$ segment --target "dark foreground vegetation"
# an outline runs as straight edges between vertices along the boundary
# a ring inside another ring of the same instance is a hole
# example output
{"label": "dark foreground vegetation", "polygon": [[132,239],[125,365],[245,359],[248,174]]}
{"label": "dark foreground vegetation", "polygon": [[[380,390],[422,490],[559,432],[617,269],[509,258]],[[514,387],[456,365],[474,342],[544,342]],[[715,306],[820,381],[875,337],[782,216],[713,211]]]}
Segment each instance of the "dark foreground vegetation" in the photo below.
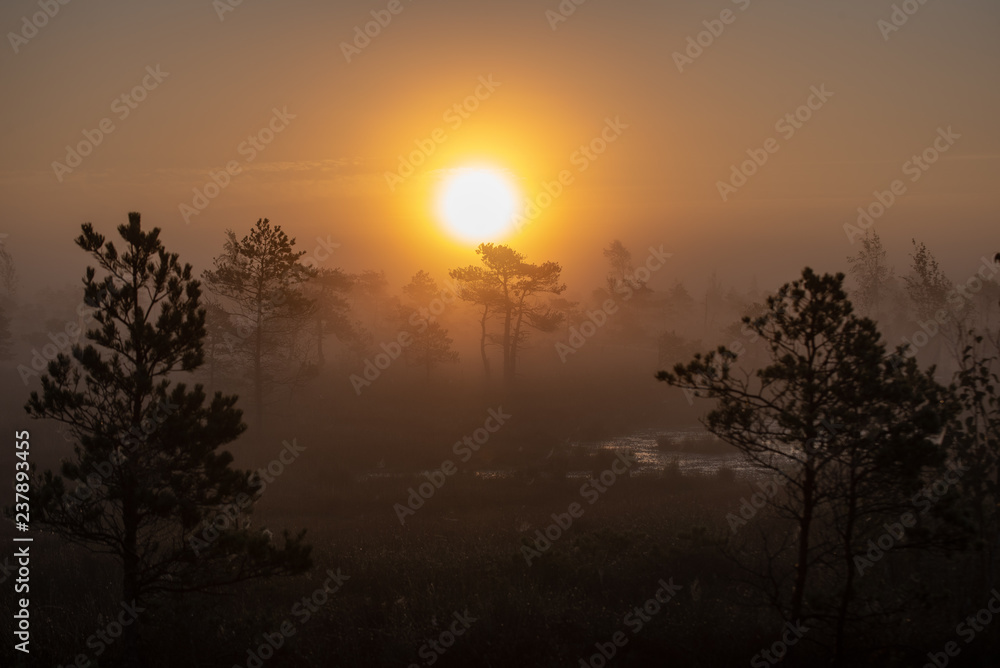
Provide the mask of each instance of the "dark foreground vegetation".
{"label": "dark foreground vegetation", "polygon": [[[14,478],[31,500],[30,605],[14,594],[14,560],[3,561],[0,613],[8,619],[30,609],[31,654],[3,645],[3,665],[28,666],[595,666],[994,666],[1000,653],[998,573],[1000,415],[994,359],[999,344],[970,294],[945,311],[953,290],[925,249],[917,248],[908,287],[919,318],[935,317],[936,355],[955,349],[947,374],[884,339],[877,322],[854,312],[842,276],[811,271],[744,309],[742,322],[711,352],[696,352],[675,332],[662,336],[658,359],[632,366],[562,358],[644,334],[655,300],[622,315],[621,328],[558,348],[562,366],[526,381],[517,369],[538,369],[525,333],[553,334],[573,305],[550,311],[540,295],[561,295],[558,264],[533,265],[506,246],[480,246],[483,265],[456,272],[457,296],[478,314],[482,377],[439,373],[439,366],[456,360],[446,329],[430,330],[406,368],[361,377],[350,370],[393,350],[356,322],[341,276],[329,276],[344,357],[324,365],[320,274],[298,263],[292,240],[263,220],[241,241],[233,234],[208,278],[222,300],[208,319],[194,274],[131,214],[116,247],[87,224],[77,242],[102,269],[86,272],[86,303],[97,310],[83,343],[51,359],[24,407],[31,418],[31,472]],[[650,466],[624,447],[592,447],[639,431],[656,432],[672,463]],[[877,239],[869,236],[860,256],[876,268],[858,276],[864,308],[878,310],[885,284]],[[613,243],[606,297],[623,287],[652,301],[648,285],[634,279],[627,250]],[[709,474],[681,474],[682,458],[740,452],[739,472],[724,465]],[[489,345],[502,349],[501,382],[489,383]],[[403,292],[436,295],[430,276],[417,275]],[[245,421],[237,392],[250,390],[254,417]],[[25,400],[20,387],[4,386],[6,406]],[[304,364],[294,341],[307,342],[315,363]],[[691,435],[698,418],[708,431]]]}
{"label": "dark foreground vegetation", "polygon": [[[288,619],[296,623],[296,631],[264,666],[424,666],[435,653],[426,642],[440,638],[459,612],[477,620],[433,665],[446,666],[573,666],[589,659],[618,632],[625,632],[629,642],[615,653],[615,665],[741,666],[782,638],[784,622],[772,612],[724,550],[733,535],[726,517],[761,490],[757,482],[713,477],[666,476],[619,481],[530,567],[521,552],[522,541],[579,498],[579,481],[452,480],[402,529],[388,506],[405,498],[412,480],[373,480],[332,489],[304,489],[306,498],[276,487],[254,521],[308,528],[316,565],[312,575],[240,586],[223,595],[173,597],[142,616],[144,661],[149,667],[258,665],[248,657]],[[968,586],[970,559],[943,555],[910,556],[904,552],[880,560],[866,577],[886,595],[886,607],[906,601],[907,612],[891,615],[856,638],[852,666],[923,666],[928,652],[941,652],[951,640],[960,643],[963,654],[950,665],[991,666],[1000,646],[996,628],[987,627],[968,646],[954,631],[957,624],[986,605],[989,597]],[[85,641],[120,609],[113,564],[50,538],[36,543],[41,558],[35,566],[42,600],[35,622],[46,640],[34,653],[35,665],[69,665],[80,652],[95,658]],[[782,661],[785,666],[824,666],[831,638],[807,633]],[[637,632],[623,620],[656,594],[661,578],[683,589]],[[328,568],[350,576],[341,589],[307,618],[300,601],[321,586]],[[768,530],[768,521],[760,517],[741,531]],[[93,665],[109,666],[114,646]],[[288,486],[303,489],[290,471]]]}

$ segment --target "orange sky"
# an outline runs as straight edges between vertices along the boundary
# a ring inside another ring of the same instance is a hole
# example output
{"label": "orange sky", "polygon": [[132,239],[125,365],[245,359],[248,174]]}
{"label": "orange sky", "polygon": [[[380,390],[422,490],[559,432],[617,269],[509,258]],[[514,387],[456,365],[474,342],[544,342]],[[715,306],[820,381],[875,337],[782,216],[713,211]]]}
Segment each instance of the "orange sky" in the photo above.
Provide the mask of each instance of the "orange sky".
{"label": "orange sky", "polygon": [[[927,2],[891,32],[893,2],[770,0],[675,2],[589,0],[552,27],[560,2],[421,0],[334,2],[246,0],[219,15],[227,0],[70,0],[39,22],[37,31],[24,27],[41,9],[38,1],[8,0],[0,8],[0,25],[8,36],[0,60],[4,96],[0,169],[1,232],[15,255],[26,287],[78,279],[87,260],[71,241],[85,220],[109,234],[129,210],[140,210],[146,224],[161,226],[167,247],[201,270],[221,248],[226,227],[244,234],[258,217],[270,217],[312,252],[319,237],[341,244],[330,263],[352,271],[383,267],[398,285],[420,267],[442,277],[446,268],[474,261],[470,245],[449,239],[434,216],[433,193],[441,170],[480,161],[510,170],[529,198],[567,169],[574,180],[538,217],[508,240],[534,260],[560,260],[571,287],[587,294],[604,245],[618,236],[640,256],[646,246],[663,244],[673,255],[670,275],[698,283],[715,270],[726,283],[756,275],[766,285],[792,279],[805,264],[833,271],[854,251],[842,228],[898,178],[907,190],[875,225],[898,267],[905,264],[911,236],[926,241],[956,280],[975,269],[981,254],[1000,250],[997,234],[1000,94],[996,73],[1000,58],[1000,6],[989,1]],[[722,201],[718,183],[773,137],[777,149],[746,183]],[[179,208],[231,161],[240,171],[188,224]],[[948,127],[960,137],[914,182],[903,170]],[[444,138],[414,173],[390,190],[385,174],[433,137]],[[833,93],[791,134],[775,123],[809,101],[813,86]],[[392,19],[347,63],[344,46],[374,13]],[[85,133],[102,140],[71,172],[57,174],[52,162],[66,163],[67,146],[87,141]],[[581,158],[580,148],[600,136],[609,119],[618,119],[620,133],[595,160]],[[242,143],[271,124],[276,110],[292,115],[261,151]],[[702,52],[679,69],[677,55],[704,31]]]}

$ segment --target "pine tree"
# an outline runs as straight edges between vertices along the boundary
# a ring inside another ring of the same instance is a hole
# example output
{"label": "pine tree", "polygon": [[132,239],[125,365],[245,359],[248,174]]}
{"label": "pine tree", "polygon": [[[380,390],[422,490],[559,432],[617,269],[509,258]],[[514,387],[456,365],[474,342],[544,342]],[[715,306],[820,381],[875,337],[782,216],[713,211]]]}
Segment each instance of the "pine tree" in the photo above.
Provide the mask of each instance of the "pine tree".
{"label": "pine tree", "polygon": [[303,292],[303,283],[316,275],[316,271],[300,263],[299,258],[306,252],[294,250],[295,239],[287,236],[279,226],[273,226],[267,218],[258,220],[250,234],[238,240],[233,230],[228,230],[224,253],[214,259],[215,270],[204,271],[203,277],[207,288],[222,299],[222,305],[226,312],[236,320],[238,336],[229,338],[230,347],[240,356],[251,374],[255,415],[259,427],[263,423],[265,385],[277,382],[278,375],[273,367],[278,352],[311,318],[315,304]]}
{"label": "pine tree", "polygon": [[546,262],[540,265],[528,263],[523,255],[508,246],[483,243],[476,249],[483,266],[469,266],[452,270],[449,275],[460,283],[460,298],[483,307],[481,349],[483,353],[484,365],[488,367],[485,356],[486,326],[488,315],[494,314],[501,319],[503,328],[499,338],[503,352],[505,386],[512,387],[516,376],[517,356],[527,337],[529,327],[542,332],[551,332],[563,321],[564,315],[538,299],[543,294],[560,295],[567,287],[560,283],[562,267],[556,262]]}
{"label": "pine tree", "polygon": [[[956,410],[952,395],[934,380],[933,368],[921,371],[913,358],[903,359],[903,347],[889,355],[873,320],[856,316],[843,288],[843,274],[819,276],[806,267],[800,279],[785,285],[769,298],[762,316],[742,319],[768,350],[769,364],[751,374],[733,369],[736,353],[723,347],[658,374],[657,379],[718,402],[705,418],[708,430],[739,449],[751,462],[771,474],[784,491],[768,495],[763,507],[790,524],[787,538],[771,541],[766,536],[758,549],[764,563],[757,564],[768,595],[788,621],[831,625],[837,666],[845,654],[850,623],[863,623],[883,602],[864,598],[857,579],[871,566],[864,557],[868,541],[878,538],[888,524],[912,509],[911,498],[926,482],[926,476],[942,473],[946,452],[935,440]],[[733,531],[745,520],[732,516]],[[786,557],[788,572],[778,567]]]}
{"label": "pine tree", "polygon": [[[159,229],[143,232],[139,213],[129,213],[129,222],[117,229],[125,244],[122,251],[85,223],[76,243],[94,258],[105,276],[88,266],[84,282],[85,303],[95,308],[96,327],[86,332],[87,346],[74,345],[70,356],[59,354],[42,377],[42,393],[32,392],[25,409],[32,417],[62,422],[76,443],[73,456],[62,464],[61,474],[48,471],[32,480],[33,522],[91,550],[112,554],[122,567],[121,595],[126,603],[143,606],[163,592],[205,591],[252,578],[301,572],[309,567],[309,548],[302,543],[303,534],[286,538],[283,548],[272,546],[267,536],[232,526],[232,508],[249,513],[257,487],[249,472],[232,468],[233,456],[218,448],[237,439],[246,430],[234,396],[215,395],[209,400],[199,384],[191,388],[171,380],[175,374],[194,371],[202,364],[205,312],[200,306],[200,285],[176,254],[168,254],[159,240]],[[127,666],[138,665],[138,623],[124,627],[123,650]],[[219,518],[229,519],[209,544],[199,545],[190,539],[200,527],[219,526]]]}

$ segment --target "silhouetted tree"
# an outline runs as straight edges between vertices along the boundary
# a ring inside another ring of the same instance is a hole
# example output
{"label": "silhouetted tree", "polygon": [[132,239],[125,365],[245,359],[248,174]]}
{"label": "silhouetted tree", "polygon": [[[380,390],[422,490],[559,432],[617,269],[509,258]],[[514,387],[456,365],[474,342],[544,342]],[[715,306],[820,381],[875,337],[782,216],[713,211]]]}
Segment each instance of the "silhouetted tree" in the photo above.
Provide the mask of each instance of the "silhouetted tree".
{"label": "silhouetted tree", "polygon": [[207,298],[203,303],[206,314],[206,335],[204,345],[207,350],[207,363],[209,374],[209,385],[214,387],[223,359],[234,357],[230,354],[232,346],[230,342],[236,338],[237,333],[229,315],[218,302]]}
{"label": "silhouetted tree", "polygon": [[[946,390],[933,380],[933,370],[919,371],[913,358],[902,360],[902,348],[889,358],[874,321],[856,316],[843,288],[843,274],[819,276],[806,267],[800,279],[785,285],[767,300],[767,310],[760,318],[743,318],[768,350],[771,364],[752,373],[736,373],[731,366],[736,354],[724,347],[657,375],[658,379],[718,401],[705,420],[708,430],[738,448],[748,459],[783,482],[784,491],[767,498],[766,505],[795,528],[774,546],[765,539],[763,568],[769,585],[769,596],[788,621],[828,623],[834,636],[836,662],[843,661],[849,621],[860,622],[873,607],[859,596],[856,560],[865,553],[868,541],[884,531],[883,522],[911,508],[910,499],[929,472],[941,470],[945,451],[931,439],[942,431],[953,407]],[[775,560],[786,554],[792,567],[788,577],[776,572]],[[812,581],[833,583],[834,595]]]}
{"label": "silhouetted tree", "polygon": [[[86,223],[76,243],[93,257],[105,275],[99,279],[93,266],[86,269],[84,300],[95,309],[96,327],[86,332],[87,346],[73,345],[71,356],[59,354],[42,377],[42,394],[33,391],[25,408],[32,417],[60,421],[77,443],[73,457],[62,464],[61,475],[48,471],[32,480],[33,522],[94,551],[112,554],[122,565],[122,597],[141,606],[156,593],[202,591],[256,577],[301,572],[309,566],[309,548],[302,544],[302,533],[279,549],[270,545],[267,536],[238,529],[226,531],[199,555],[183,538],[229,505],[251,508],[256,488],[248,472],[231,468],[232,455],[218,448],[236,439],[245,429],[235,398],[218,393],[208,402],[201,386],[172,385],[172,374],[193,371],[202,365],[205,311],[200,308],[200,284],[191,278],[191,265],[181,265],[176,254],[167,254],[159,240],[159,229],[142,232],[139,213],[129,213],[129,222],[117,229],[126,245],[121,251]],[[127,666],[138,665],[137,623],[124,626],[123,649]]]}
{"label": "silhouetted tree", "polygon": [[696,310],[696,302],[682,281],[677,281],[666,293],[663,305],[663,316],[671,327],[676,327],[684,331],[694,330],[694,317]]}
{"label": "silhouetted tree", "polygon": [[353,278],[339,269],[324,269],[319,269],[316,276],[305,285],[306,294],[315,304],[313,311],[316,329],[316,353],[318,364],[322,365],[325,361],[323,350],[323,341],[326,335],[332,334],[347,345],[357,345],[360,340],[359,328],[351,318],[351,306],[346,296],[353,287]]}
{"label": "silhouetted tree", "polygon": [[12,335],[10,329],[10,320],[3,308],[0,308],[0,359],[10,359],[10,347],[12,340]]}
{"label": "silhouetted tree", "polygon": [[608,248],[604,249],[603,253],[609,264],[609,271],[606,281],[608,292],[616,295],[625,285],[634,292],[641,292],[649,289],[635,275],[635,269],[632,259],[632,253],[617,239],[612,241]]}
{"label": "silhouetted tree", "polygon": [[[616,300],[617,308],[615,318],[605,331],[611,333],[613,338],[622,343],[636,344],[649,339],[648,328],[657,331],[661,325],[659,313],[648,311],[654,291],[642,280],[637,276],[631,253],[620,240],[615,240],[602,252],[609,263],[609,271],[606,277],[604,289],[595,291],[593,298],[598,309],[609,298]],[[650,318],[656,322],[650,323]]]}
{"label": "silhouetted tree", "polygon": [[700,346],[700,342],[691,341],[677,334],[675,330],[664,331],[657,340],[658,352],[658,363],[662,366],[671,366],[683,359],[689,358],[695,354],[695,350]]}
{"label": "silhouetted tree", "polygon": [[449,275],[458,282],[458,294],[461,299],[471,303],[482,310],[479,321],[480,327],[480,336],[479,345],[485,378],[488,382],[491,377],[491,371],[487,348],[492,342],[487,325],[493,317],[502,312],[503,304],[503,295],[492,275],[483,267],[470,266],[452,270]]}
{"label": "silhouetted tree", "polygon": [[351,277],[354,291],[360,296],[358,306],[363,310],[368,312],[368,327],[371,333],[377,336],[384,318],[388,317],[391,319],[393,313],[389,304],[390,300],[388,290],[389,284],[384,271],[366,270]]}
{"label": "silhouetted tree", "polygon": [[948,303],[948,294],[953,288],[953,284],[944,274],[937,261],[923,242],[918,244],[914,238],[912,242],[914,249],[910,273],[904,277],[904,283],[912,305],[915,316],[919,323],[936,322],[942,311],[950,318],[955,317],[948,323],[938,328],[942,338],[934,338],[926,345],[932,359],[938,359],[940,355],[942,340],[949,342],[956,359],[960,354],[957,341],[966,329],[962,323],[963,315],[957,311],[951,310]]}
{"label": "silhouetted tree", "polygon": [[965,470],[958,484],[962,491],[962,499],[970,509],[977,542],[975,546],[981,555],[980,587],[990,590],[996,585],[997,556],[1000,545],[1000,396],[996,393],[1000,385],[1000,378],[995,369],[996,357],[985,355],[983,337],[970,331],[971,344],[964,349],[955,379],[955,389],[961,408],[950,426],[948,444],[954,454],[955,459]]}
{"label": "silhouetted tree", "polygon": [[401,329],[407,331],[413,339],[403,353],[409,364],[423,368],[425,372],[425,379],[429,380],[433,368],[442,363],[453,363],[458,361],[458,353],[452,349],[453,340],[428,307],[434,299],[440,297],[441,291],[437,283],[426,271],[420,270],[402,290],[406,303],[400,305]]}
{"label": "silhouetted tree", "polygon": [[313,313],[314,303],[303,293],[302,284],[316,275],[316,271],[300,263],[299,258],[306,252],[294,250],[295,240],[287,236],[278,225],[273,226],[266,219],[259,219],[248,235],[239,241],[232,230],[227,230],[224,252],[213,260],[215,269],[205,271],[203,277],[207,288],[222,299],[222,309],[236,320],[237,337],[227,337],[227,341],[251,370],[255,412],[259,423],[263,422],[264,385],[278,380],[273,372],[267,378],[266,371],[269,363],[283,345],[287,346],[289,341]]}
{"label": "silhouetted tree", "polygon": [[425,328],[419,328],[412,333],[413,341],[405,350],[405,357],[411,365],[422,367],[425,371],[425,378],[429,380],[433,368],[442,363],[453,363],[458,361],[459,357],[458,352],[452,349],[453,339],[448,336],[448,331],[437,322],[428,322]]}
{"label": "silhouetted tree", "polygon": [[6,246],[0,244],[0,283],[7,298],[12,300],[16,295],[18,284],[18,280],[16,266],[12,255]]}
{"label": "silhouetted tree", "polygon": [[907,292],[913,304],[917,317],[921,319],[933,319],[937,311],[947,306],[947,296],[953,285],[940,268],[937,261],[923,242],[919,243],[912,239],[914,250],[912,256],[911,272],[904,279]]}
{"label": "silhouetted tree", "polygon": [[528,327],[541,331],[553,331],[563,319],[563,315],[537,299],[540,294],[561,294],[567,287],[560,283],[561,269],[559,263],[549,262],[538,265],[525,262],[524,256],[507,246],[488,243],[479,245],[476,252],[484,266],[480,267],[472,265],[451,271],[450,275],[462,285],[461,297],[485,308],[482,322],[483,332],[481,347],[485,358],[486,320],[492,310],[502,321],[501,345],[503,352],[504,385],[512,386],[516,373],[517,354],[526,339]]}
{"label": "silhouetted tree", "polygon": [[704,315],[703,328],[703,332],[707,335],[710,331],[710,325],[714,324],[726,302],[724,290],[722,285],[719,281],[715,272],[713,271],[710,277],[703,299],[703,311]]}
{"label": "silhouetted tree", "polygon": [[441,292],[437,283],[429,273],[420,269],[402,289],[403,296],[409,301],[411,306],[419,307],[427,307],[433,299],[439,296]]}
{"label": "silhouetted tree", "polygon": [[880,317],[880,306],[884,293],[886,284],[892,278],[893,270],[886,262],[886,252],[877,233],[869,229],[862,240],[862,245],[857,255],[847,257],[850,272],[858,284],[858,301],[865,315]]}

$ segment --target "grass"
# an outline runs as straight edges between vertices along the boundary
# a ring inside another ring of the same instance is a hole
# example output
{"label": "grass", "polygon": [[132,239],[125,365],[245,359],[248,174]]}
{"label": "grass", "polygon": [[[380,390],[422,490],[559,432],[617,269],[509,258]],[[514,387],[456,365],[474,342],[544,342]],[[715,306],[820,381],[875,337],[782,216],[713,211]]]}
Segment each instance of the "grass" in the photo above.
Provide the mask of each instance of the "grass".
{"label": "grass", "polygon": [[[278,455],[282,440],[295,438],[308,449],[267,489],[253,517],[255,527],[308,529],[317,568],[305,576],[247,583],[217,596],[193,595],[160,600],[141,616],[144,667],[246,667],[249,652],[289,619],[296,629],[263,667],[364,667],[428,665],[427,640],[440,637],[457,612],[477,618],[433,666],[579,666],[620,631],[628,638],[608,666],[746,666],[756,654],[779,638],[783,625],[760,594],[744,585],[745,573],[721,551],[733,536],[726,518],[757,486],[726,467],[710,475],[685,474],[676,458],[654,474],[622,476],[592,506],[581,497],[582,479],[566,476],[566,471],[603,471],[615,457],[611,450],[588,454],[565,445],[595,434],[671,428],[659,415],[668,411],[679,424],[691,424],[691,411],[682,400],[665,407],[650,387],[609,384],[560,393],[534,386],[516,402],[448,387],[431,388],[414,404],[413,394],[385,379],[359,400],[339,378],[343,391],[336,396],[332,378],[307,400],[275,412],[267,431],[253,430],[231,448],[239,468],[261,467]],[[87,649],[87,639],[120,609],[117,565],[50,536],[38,536],[32,548],[32,655],[16,656],[9,643],[0,644],[0,666],[66,666]],[[962,555],[913,556],[889,554],[863,581],[864,586],[898,595],[928,589],[927,601],[854,635],[859,651],[851,666],[923,666],[929,653],[956,639],[955,625],[990,597],[968,589],[969,557]],[[424,477],[411,472],[439,468],[444,459],[455,459],[451,444],[483,424],[487,407],[502,406],[513,418],[403,526],[393,510]],[[529,567],[521,546],[574,502],[581,503],[583,514]],[[42,469],[55,466],[70,448],[44,424],[32,422],[33,460]],[[326,569],[340,570],[351,578],[305,622],[292,607],[322,586]],[[825,665],[829,637],[818,631],[810,634],[781,661],[782,667]],[[647,602],[671,577],[682,590],[634,634],[624,615]],[[998,623],[977,636],[951,665],[988,666],[990,652],[1000,652]],[[15,595],[9,581],[0,586],[0,614],[10,620]],[[784,531],[761,513],[739,538],[761,528]],[[512,470],[518,474],[484,479],[473,473],[475,468]],[[114,666],[119,648],[113,645],[91,665]],[[688,439],[669,448],[713,448],[711,439]],[[367,477],[383,463],[392,476]],[[614,412],[606,406],[623,395]]]}
{"label": "grass", "polygon": [[[760,599],[735,586],[742,574],[718,549],[728,535],[724,515],[735,507],[747,484],[732,473],[689,477],[669,465],[662,475],[621,478],[592,505],[581,499],[579,480],[453,477],[402,527],[392,509],[415,481],[409,478],[374,478],[349,485],[307,490],[279,485],[262,501],[255,521],[274,526],[308,527],[317,567],[307,576],[245,584],[222,596],[194,596],[163,600],[142,617],[146,667],[247,665],[248,653],[289,619],[296,630],[264,666],[426,666],[429,639],[440,637],[457,612],[477,619],[433,665],[440,666],[533,666],[578,665],[621,630],[629,640],[613,660],[620,666],[662,665],[709,666],[743,665],[780,634],[782,623],[772,617]],[[32,598],[39,634],[31,665],[65,665],[86,648],[85,640],[118,606],[113,565],[49,538],[36,543],[40,557],[32,566],[41,588]],[[575,501],[582,503],[584,514],[529,567],[521,552],[522,544]],[[340,570],[351,579],[306,621],[293,613],[295,604],[321,587],[326,569]],[[625,615],[654,596],[662,578],[684,588],[636,633],[624,622]],[[824,650],[804,641],[782,665],[816,665]],[[4,591],[2,615],[9,613],[10,599]],[[116,656],[114,645],[99,664]]]}

